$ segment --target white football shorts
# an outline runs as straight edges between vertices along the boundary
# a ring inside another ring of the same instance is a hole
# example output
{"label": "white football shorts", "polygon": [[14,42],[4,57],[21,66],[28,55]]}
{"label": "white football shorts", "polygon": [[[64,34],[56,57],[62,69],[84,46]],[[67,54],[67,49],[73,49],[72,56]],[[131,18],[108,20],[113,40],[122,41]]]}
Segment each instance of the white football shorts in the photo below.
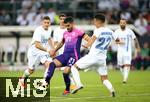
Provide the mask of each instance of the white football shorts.
{"label": "white football shorts", "polygon": [[30,47],[28,51],[27,58],[28,56],[28,67],[33,70],[40,64],[41,61],[42,65],[44,63],[47,61],[51,62],[52,60],[52,59],[49,54],[49,53],[39,50],[34,47]]}
{"label": "white football shorts", "polygon": [[100,59],[100,58],[96,56],[92,56],[88,54],[86,55],[77,61],[76,64],[80,69],[87,69],[87,68],[91,69],[91,68],[96,70],[100,75],[107,75],[107,74],[106,59]]}
{"label": "white football shorts", "polygon": [[117,54],[117,64],[120,66],[127,64],[131,64],[131,60],[132,60],[131,54],[127,54],[123,53],[121,54]]}

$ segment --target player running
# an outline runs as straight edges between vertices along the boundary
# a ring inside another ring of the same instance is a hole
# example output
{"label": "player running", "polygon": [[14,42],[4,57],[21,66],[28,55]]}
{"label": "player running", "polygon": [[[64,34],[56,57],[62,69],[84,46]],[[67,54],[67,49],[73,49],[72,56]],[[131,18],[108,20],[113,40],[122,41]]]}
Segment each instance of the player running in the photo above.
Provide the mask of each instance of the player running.
{"label": "player running", "polygon": [[40,63],[40,62],[46,67],[44,68],[48,68],[50,63],[52,60],[52,59],[49,54],[49,50],[51,49],[52,45],[51,33],[52,31],[50,27],[51,21],[50,23],[50,18],[48,16],[44,16],[46,17],[43,17],[42,21],[42,25],[36,28],[34,32],[30,47],[29,47],[27,56],[28,58],[28,67],[24,72],[23,76],[21,77],[19,81],[20,81],[22,87],[24,87],[24,83],[29,76],[33,73],[35,69]]}
{"label": "player running", "polygon": [[[136,50],[137,52],[138,54],[140,51],[140,47],[137,39],[136,38],[136,37],[133,31],[130,29],[126,27],[127,21],[125,19],[121,19],[119,24],[120,26],[120,28],[115,31],[115,35],[120,39],[120,42],[118,42],[117,58],[117,63],[123,76],[123,83],[126,83],[127,81],[130,69],[132,57],[132,41],[133,39],[135,43],[135,47],[136,49],[135,53],[136,54]],[[135,55],[133,55],[135,56],[137,56]]]}
{"label": "player running", "polygon": [[[106,27],[105,26],[105,16],[102,14],[97,14],[94,18],[94,25],[96,26],[96,30],[95,28],[94,32],[93,36],[92,36],[90,41],[85,45],[83,45],[87,48],[91,47],[89,53],[80,59],[71,67],[71,71],[74,79],[77,84],[77,88],[71,92],[74,94],[79,90],[83,88],[82,83],[81,84],[79,73],[77,69],[80,69],[93,68],[93,65],[96,65],[96,70],[100,76],[102,82],[107,88],[110,92],[112,97],[115,97],[115,91],[111,83],[108,79],[107,73],[106,60],[106,56],[108,48],[112,40],[112,39],[116,40],[116,35],[115,37],[113,31]],[[90,62],[89,60],[90,58]]]}
{"label": "player running", "polygon": [[[67,66],[65,69],[67,73],[68,72],[69,74],[71,66],[80,58],[80,50],[82,38],[87,41],[88,41],[89,37],[80,30],[74,27],[74,22],[72,17],[67,17],[64,21],[65,25],[67,29],[68,30],[64,32],[63,39],[61,41],[54,50],[51,50],[51,55],[55,55],[56,52],[65,44],[64,50],[63,54],[60,55],[55,58],[54,58],[53,62],[51,62],[48,70],[47,75],[44,82],[43,83],[39,89],[41,90],[45,90],[47,85],[49,84],[49,82],[51,79],[53,75],[54,71],[56,67],[60,67]],[[70,93],[70,86],[71,85],[67,84],[67,89],[65,90],[69,92],[67,93]],[[70,81],[69,79],[65,81],[68,83],[71,83],[68,81]]]}
{"label": "player running", "polygon": [[[60,14],[59,17],[60,26],[55,29],[53,35],[54,46],[56,46],[60,43],[63,38],[63,35],[66,30],[67,30],[65,26],[64,21],[66,17],[66,15],[64,14]],[[62,67],[59,69],[63,70],[63,76],[66,87],[66,88],[63,93],[63,95],[66,95],[70,92],[66,90],[68,90],[67,87],[68,85],[66,84],[69,84],[70,86],[70,88],[74,88],[75,87],[74,84],[75,84],[72,78],[69,73],[65,70],[65,67]],[[64,50],[64,45],[59,49],[58,54],[59,55],[63,54]],[[69,79],[71,81],[68,81]],[[70,82],[68,83],[66,82]],[[70,85],[71,83],[72,85]]]}

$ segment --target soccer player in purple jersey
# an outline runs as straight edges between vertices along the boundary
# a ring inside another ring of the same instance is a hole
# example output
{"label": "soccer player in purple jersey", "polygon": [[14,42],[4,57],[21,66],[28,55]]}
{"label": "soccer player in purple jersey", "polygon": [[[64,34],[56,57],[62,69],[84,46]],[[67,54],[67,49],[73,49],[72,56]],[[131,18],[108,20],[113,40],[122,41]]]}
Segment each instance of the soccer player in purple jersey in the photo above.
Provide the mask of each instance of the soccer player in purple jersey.
{"label": "soccer player in purple jersey", "polygon": [[[44,87],[47,86],[53,75],[54,71],[56,67],[61,67],[66,66],[65,71],[68,73],[70,72],[70,69],[73,64],[80,58],[80,50],[82,38],[87,41],[89,40],[89,36],[87,35],[82,31],[76,28],[75,29],[73,18],[71,17],[67,17],[64,21],[65,25],[67,29],[68,30],[64,32],[63,38],[61,42],[57,45],[55,49],[50,51],[51,56],[55,55],[56,52],[65,44],[64,50],[63,54],[60,55],[54,58],[53,62],[51,62],[49,68],[47,72],[47,77],[46,75],[45,81],[44,81],[39,89],[43,90],[47,89]],[[69,77],[67,77],[68,74],[66,74],[65,82],[67,83],[64,95],[66,95],[70,93],[70,81]]]}

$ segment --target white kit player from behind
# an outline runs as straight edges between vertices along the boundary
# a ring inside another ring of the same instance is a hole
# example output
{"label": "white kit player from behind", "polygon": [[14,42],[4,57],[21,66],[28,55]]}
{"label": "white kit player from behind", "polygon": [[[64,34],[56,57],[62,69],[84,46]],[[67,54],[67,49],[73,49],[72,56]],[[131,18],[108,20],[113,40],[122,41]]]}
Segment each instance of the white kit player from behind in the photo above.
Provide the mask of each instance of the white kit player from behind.
{"label": "white kit player from behind", "polygon": [[51,35],[52,29],[50,27],[51,21],[50,23],[50,18],[47,16],[46,16],[42,18],[42,25],[36,28],[34,32],[30,47],[29,47],[27,56],[28,58],[28,67],[24,72],[23,76],[21,77],[19,81],[21,84],[21,86],[24,86],[25,80],[33,73],[35,69],[40,63],[40,62],[45,66],[43,67],[48,68],[50,63],[52,60],[52,59],[49,54],[49,51],[52,46],[52,42]]}
{"label": "white kit player from behind", "polygon": [[72,94],[76,93],[76,92],[82,88],[83,88],[83,86],[80,80],[79,73],[77,69],[80,69],[93,68],[93,65],[96,66],[96,70],[100,76],[102,82],[110,92],[112,97],[115,97],[115,91],[111,83],[108,79],[107,73],[106,60],[106,56],[108,48],[113,38],[115,40],[117,39],[114,35],[113,31],[106,27],[105,26],[105,16],[102,14],[97,14],[94,18],[94,25],[96,26],[96,30],[95,28],[94,32],[93,36],[92,36],[90,41],[85,45],[83,46],[87,48],[90,47],[91,47],[89,53],[80,59],[71,67],[71,71],[74,79],[77,84],[77,88],[76,89],[72,91]]}
{"label": "white kit player from behind", "polygon": [[140,47],[137,39],[136,38],[136,37],[133,31],[130,29],[126,27],[127,21],[125,19],[121,19],[120,22],[120,28],[115,31],[115,34],[119,40],[120,41],[116,44],[118,44],[117,57],[117,63],[120,68],[120,70],[123,76],[123,83],[126,83],[127,81],[130,69],[132,57],[132,42],[134,41],[135,46],[136,50],[134,52],[134,56],[138,55],[136,54],[140,52]]}

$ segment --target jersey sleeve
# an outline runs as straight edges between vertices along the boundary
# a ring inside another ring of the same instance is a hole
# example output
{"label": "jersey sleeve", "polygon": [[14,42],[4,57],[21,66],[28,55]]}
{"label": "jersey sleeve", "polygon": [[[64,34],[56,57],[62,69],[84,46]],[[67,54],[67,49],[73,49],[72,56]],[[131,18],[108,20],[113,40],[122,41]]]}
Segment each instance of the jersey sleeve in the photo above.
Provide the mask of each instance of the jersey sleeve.
{"label": "jersey sleeve", "polygon": [[118,37],[116,30],[114,33],[112,30],[112,36],[115,41]]}
{"label": "jersey sleeve", "polygon": [[33,36],[33,40],[36,41],[42,42],[41,41],[41,35],[39,30],[37,29],[35,29]]}
{"label": "jersey sleeve", "polygon": [[95,29],[93,35],[94,37],[95,35],[98,39],[99,35],[99,33],[102,33],[97,31],[99,30]]}

